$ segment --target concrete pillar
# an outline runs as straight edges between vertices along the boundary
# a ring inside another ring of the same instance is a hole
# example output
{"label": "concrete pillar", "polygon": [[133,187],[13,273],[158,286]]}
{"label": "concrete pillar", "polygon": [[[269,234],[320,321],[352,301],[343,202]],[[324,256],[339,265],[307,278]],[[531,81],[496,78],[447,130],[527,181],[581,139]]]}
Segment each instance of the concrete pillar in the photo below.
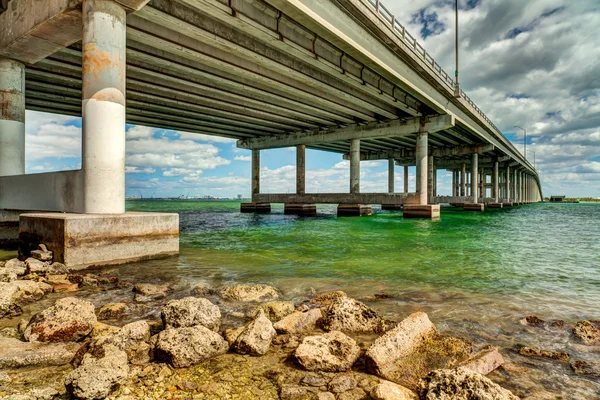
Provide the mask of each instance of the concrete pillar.
{"label": "concrete pillar", "polygon": [[516,201],[518,201],[517,182],[517,169],[513,170],[512,181],[512,187],[513,199]]}
{"label": "concrete pillar", "polygon": [[417,191],[419,199],[419,205],[428,205],[428,132],[420,132],[417,134],[416,153],[416,165]]}
{"label": "concrete pillar", "polygon": [[350,193],[360,193],[360,139],[352,139],[350,143]]}
{"label": "concrete pillar", "polygon": [[82,80],[82,165],[84,184],[84,213],[123,213],[125,209],[125,61],[126,42],[125,29],[126,17],[125,10],[115,2],[107,0],[83,0]]}
{"label": "concrete pillar", "polygon": [[510,188],[510,167],[508,164],[506,167],[505,178],[506,198],[507,202],[510,202],[512,197],[511,198],[512,194]]}
{"label": "concrete pillar", "polygon": [[456,171],[454,168],[452,171],[452,196],[455,197],[456,195]]}
{"label": "concrete pillar", "polygon": [[405,165],[404,168],[404,193],[408,193],[409,179],[408,170],[408,166]]}
{"label": "concrete pillar", "polygon": [[435,164],[435,160],[434,159],[433,177],[433,196],[435,197],[438,195],[437,190],[437,168]]}
{"label": "concrete pillar", "polygon": [[428,156],[427,159],[427,187],[428,199],[428,203],[433,203],[434,189],[434,163],[433,156]]}
{"label": "concrete pillar", "polygon": [[8,59],[0,58],[0,176],[15,175],[20,175],[25,173],[25,67],[22,63]]}
{"label": "concrete pillar", "polygon": [[296,194],[304,194],[305,192],[305,145],[296,145],[296,159],[297,157],[296,164],[297,164],[296,169]]}
{"label": "concrete pillar", "polygon": [[494,202],[498,204],[499,198],[499,164],[497,160],[496,159],[493,163],[492,182],[492,197],[494,198]]}
{"label": "concrete pillar", "polygon": [[257,202],[256,196],[260,194],[260,149],[252,149],[251,170],[251,187],[252,201],[253,203]]}
{"label": "concrete pillar", "polygon": [[395,190],[394,186],[395,170],[395,162],[393,158],[388,159],[388,192],[393,194]]}
{"label": "concrete pillar", "polygon": [[478,198],[479,174],[478,157],[478,153],[472,153],[472,160],[471,183],[471,194],[473,203],[478,203]]}
{"label": "concrete pillar", "polygon": [[485,196],[485,176],[483,168],[480,168],[479,175],[479,197],[483,199]]}
{"label": "concrete pillar", "polygon": [[466,166],[465,162],[462,162],[461,164],[460,179],[460,196],[465,196],[466,194],[465,186],[466,182]]}

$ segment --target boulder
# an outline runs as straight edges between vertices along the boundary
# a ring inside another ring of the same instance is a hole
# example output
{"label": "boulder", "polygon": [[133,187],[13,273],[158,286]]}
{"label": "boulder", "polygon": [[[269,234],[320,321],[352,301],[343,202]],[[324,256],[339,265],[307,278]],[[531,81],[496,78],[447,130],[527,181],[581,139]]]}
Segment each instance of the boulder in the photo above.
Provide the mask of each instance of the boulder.
{"label": "boulder", "polygon": [[116,319],[122,317],[129,309],[127,305],[123,303],[109,303],[102,306],[98,312],[98,319],[101,320]]}
{"label": "boulder", "polygon": [[322,387],[327,386],[328,383],[330,379],[325,377],[323,374],[315,373],[309,373],[303,377],[301,381],[302,384],[305,385],[315,387]]}
{"label": "boulder", "polygon": [[0,282],[11,282],[17,280],[17,275],[14,270],[6,268],[7,267],[0,267]]}
{"label": "boulder", "polygon": [[470,357],[470,358],[459,365],[464,367],[470,370],[481,374],[486,375],[502,365],[505,362],[502,356],[499,352],[497,348],[489,348],[481,351]]}
{"label": "boulder", "polygon": [[126,351],[130,364],[141,365],[148,363],[151,358],[151,348],[149,344],[151,334],[149,325],[145,320],[141,320],[125,325],[119,329],[108,329],[94,337],[90,343],[86,357],[102,358],[106,355],[107,349],[115,348],[121,351]]}
{"label": "boulder", "polygon": [[205,296],[214,294],[214,292],[207,283],[198,283],[192,288],[191,293],[196,296]]}
{"label": "boulder", "polygon": [[349,332],[372,332],[381,333],[385,331],[388,326],[383,318],[374,310],[368,307],[364,304],[354,299],[343,296],[333,300],[329,306],[325,310],[322,325],[323,329],[327,331],[335,330]]}
{"label": "boulder", "polygon": [[266,354],[271,344],[272,339],[277,334],[270,320],[265,315],[264,311],[260,310],[258,314],[241,332],[234,343],[234,347],[237,352],[241,354],[262,355]]}
{"label": "boulder", "polygon": [[315,330],[317,325],[322,318],[322,311],[318,307],[304,312],[298,311],[292,313],[274,324],[276,331],[280,333],[300,333]]}
{"label": "boulder", "polygon": [[347,297],[346,293],[342,291],[333,291],[321,293],[314,297],[310,302],[314,304],[325,306],[332,304],[336,300]]}
{"label": "boulder", "polygon": [[168,285],[149,284],[145,283],[146,284],[136,284],[133,289],[134,293],[136,293],[134,297],[134,301],[139,302],[147,302],[160,299],[169,295],[170,289]]}
{"label": "boulder", "polygon": [[520,347],[519,354],[526,356],[539,357],[551,359],[566,363],[570,361],[570,355],[565,352],[558,352],[546,350],[539,349],[534,347]]}
{"label": "boulder", "polygon": [[588,345],[600,345],[600,321],[594,321],[585,320],[577,322],[573,330],[573,334],[584,343]]}
{"label": "boulder", "polygon": [[53,253],[47,249],[47,248],[44,244],[40,244],[37,250],[34,250],[30,252],[31,257],[40,261],[52,261],[53,257]]}
{"label": "boulder", "polygon": [[25,263],[17,258],[13,258],[5,262],[4,267],[5,268],[14,272],[18,275],[21,276],[21,275],[25,275],[26,271]]}
{"label": "boulder", "polygon": [[359,387],[340,393],[337,397],[337,400],[369,400],[370,398],[366,391],[365,390]]}
{"label": "boulder", "polygon": [[366,360],[367,368],[375,374],[386,379],[412,389],[416,388],[420,378],[437,369],[450,368],[468,359],[471,351],[471,344],[461,339],[437,333],[436,328],[425,313],[419,312],[410,315],[395,327],[376,340],[366,353]]}
{"label": "boulder", "polygon": [[230,346],[233,346],[237,340],[237,339],[242,332],[243,332],[246,327],[244,326],[240,326],[242,327],[227,329],[223,332],[223,336]]}
{"label": "boulder", "polygon": [[248,313],[248,317],[253,318],[257,315],[260,310],[264,311],[266,315],[269,319],[273,321],[277,321],[287,316],[295,311],[295,307],[293,302],[289,301],[275,301],[273,302],[269,302],[259,305],[252,310]]}
{"label": "boulder", "polygon": [[523,319],[520,321],[523,325],[527,325],[537,327],[542,327],[545,325],[545,321],[536,316],[530,315],[532,316],[527,316]]}
{"label": "boulder", "polygon": [[373,400],[418,400],[416,393],[402,386],[389,381],[384,381],[374,387],[370,394]]}
{"label": "boulder", "polygon": [[218,334],[200,324],[192,327],[178,328],[173,328],[165,330],[158,334],[155,347],[155,358],[160,362],[166,362],[178,368],[187,367],[209,359],[215,356],[226,353],[229,347],[227,342]]}
{"label": "boulder", "polygon": [[52,290],[52,287],[44,283],[26,280],[18,280],[7,283],[0,282],[0,318],[17,316],[23,313],[21,306],[39,300]]}
{"label": "boulder", "polygon": [[573,371],[578,374],[591,376],[596,378],[600,378],[600,361],[588,361],[578,360],[570,363],[570,365]]}
{"label": "boulder", "polygon": [[256,284],[258,285],[240,285],[227,287],[221,290],[220,295],[223,299],[242,302],[251,302],[273,300],[277,299],[279,295],[276,289],[272,286]]}
{"label": "boulder", "polygon": [[169,301],[162,310],[161,315],[165,328],[174,328],[189,327],[197,325],[201,325],[217,332],[220,326],[221,314],[218,306],[215,305],[206,298],[186,297],[182,299]]}
{"label": "boulder", "polygon": [[356,361],[360,355],[360,348],[353,339],[338,331],[332,331],[323,335],[317,336],[309,336],[305,338],[295,352],[295,357],[301,366],[310,371],[316,371],[339,372],[349,370]]}
{"label": "boulder", "polygon": [[45,275],[49,270],[49,262],[41,261],[37,259],[30,257],[25,260],[26,274],[32,274]]}
{"label": "boulder", "polygon": [[336,398],[334,394],[330,392],[320,392],[318,393],[317,394],[317,400],[336,400]]}
{"label": "boulder", "polygon": [[93,304],[89,302],[75,298],[67,297],[57,301],[55,305],[40,312],[32,316],[24,332],[24,336],[27,341],[34,342],[65,342],[78,340],[88,335],[92,330],[97,321]]}
{"label": "boulder", "polygon": [[420,381],[418,387],[418,393],[421,399],[434,400],[450,400],[454,399],[485,400],[518,400],[518,397],[514,395],[509,391],[501,387],[482,375],[462,367],[454,369],[445,369],[433,371]]}
{"label": "boulder", "polygon": [[50,274],[67,274],[69,271],[68,267],[64,264],[59,262],[53,262],[53,263],[49,265],[48,272]]}
{"label": "boulder", "polygon": [[345,373],[337,375],[329,382],[328,387],[328,391],[335,393],[341,393],[356,388],[358,384],[356,380],[351,372]]}
{"label": "boulder", "polygon": [[65,378],[64,383],[68,393],[73,397],[80,399],[105,399],[117,388],[119,384],[125,381],[129,372],[129,368],[127,362],[127,356],[125,352],[117,349],[112,349],[103,357],[99,359],[95,359],[91,358],[83,362],[81,366],[70,372]]}
{"label": "boulder", "polygon": [[80,346],[74,343],[66,344],[59,343],[55,344],[34,343],[24,342],[14,338],[10,338],[0,337],[0,369],[18,368],[34,366],[38,367],[45,366],[56,366],[68,364],[72,360]]}

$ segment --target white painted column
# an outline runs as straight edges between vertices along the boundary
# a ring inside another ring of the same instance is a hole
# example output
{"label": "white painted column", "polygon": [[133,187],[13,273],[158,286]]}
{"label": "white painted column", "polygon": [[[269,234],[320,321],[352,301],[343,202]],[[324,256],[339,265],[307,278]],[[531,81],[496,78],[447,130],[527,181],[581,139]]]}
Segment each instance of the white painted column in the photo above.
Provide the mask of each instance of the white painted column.
{"label": "white painted column", "polygon": [[395,190],[394,186],[395,170],[395,162],[393,158],[388,159],[388,192],[393,194]]}
{"label": "white painted column", "polygon": [[466,184],[466,166],[465,162],[461,162],[460,179],[460,196],[465,196],[466,194],[465,186]]}
{"label": "white painted column", "polygon": [[25,67],[22,63],[4,58],[0,58],[0,176],[15,175],[20,175],[25,173]]}
{"label": "white painted column", "polygon": [[428,200],[428,204],[429,204],[433,203],[432,199],[434,195],[434,160],[433,156],[428,156],[427,159],[427,186]]}
{"label": "white painted column", "polygon": [[257,197],[260,193],[260,149],[252,149],[251,168],[251,188],[252,202],[255,203],[257,202]]}
{"label": "white painted column", "polygon": [[408,189],[409,183],[409,177],[408,170],[408,166],[405,165],[403,168],[404,168],[404,193],[408,193],[409,187]]}
{"label": "white painted column", "polygon": [[360,139],[352,139],[350,142],[350,193],[360,193]]}
{"label": "white painted column", "polygon": [[296,156],[297,160],[296,164],[296,194],[305,194],[305,166],[306,162],[305,153],[305,145],[296,145]]}
{"label": "white painted column", "polygon": [[125,10],[118,4],[110,0],[83,0],[82,79],[82,164],[84,184],[84,213],[123,213],[125,209],[125,90],[126,62],[125,58],[126,46],[125,26],[126,20]]}
{"label": "white painted column", "polygon": [[498,204],[499,198],[499,164],[497,160],[496,159],[493,163],[492,182],[492,198],[494,198],[494,202]]}
{"label": "white painted column", "polygon": [[471,194],[473,203],[478,203],[478,196],[479,192],[478,188],[479,184],[479,176],[478,157],[478,153],[473,153],[472,156],[471,182]]}
{"label": "white painted column", "polygon": [[506,199],[509,203],[511,200],[510,179],[510,165],[507,165],[506,168],[505,177]]}
{"label": "white painted column", "polygon": [[418,132],[416,139],[416,170],[417,190],[419,201],[419,205],[428,205],[428,191],[427,193],[428,184],[428,132]]}

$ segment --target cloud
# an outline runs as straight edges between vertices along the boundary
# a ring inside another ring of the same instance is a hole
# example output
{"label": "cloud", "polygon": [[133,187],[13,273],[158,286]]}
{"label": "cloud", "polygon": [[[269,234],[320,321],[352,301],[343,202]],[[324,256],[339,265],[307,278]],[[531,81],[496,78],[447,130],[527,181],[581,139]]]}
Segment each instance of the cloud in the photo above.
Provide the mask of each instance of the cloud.
{"label": "cloud", "polygon": [[251,161],[252,157],[250,156],[236,156],[235,155],[234,160],[239,161],[243,161],[247,162]]}

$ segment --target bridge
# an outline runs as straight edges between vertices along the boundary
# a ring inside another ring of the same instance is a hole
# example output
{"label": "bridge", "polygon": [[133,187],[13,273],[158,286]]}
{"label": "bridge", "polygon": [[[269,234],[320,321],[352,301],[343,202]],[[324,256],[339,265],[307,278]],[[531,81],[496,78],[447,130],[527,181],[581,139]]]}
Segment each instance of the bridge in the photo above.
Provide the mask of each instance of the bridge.
{"label": "bridge", "polygon": [[[45,0],[10,0],[0,13],[0,209],[38,212],[20,215],[21,236],[54,243],[66,264],[88,266],[108,261],[86,259],[88,251],[69,258],[77,250],[68,248],[70,241],[111,247],[112,259],[131,260],[178,252],[176,215],[125,213],[125,123],[235,138],[238,147],[252,150],[252,203],[242,204],[241,212],[269,212],[271,202],[286,203],[286,212],[313,214],[317,203],[338,203],[338,215],[368,215],[372,204],[381,204],[387,208],[402,208],[405,217],[439,218],[439,203],[453,203],[473,211],[536,202],[542,199],[540,179],[534,168],[428,53],[378,0]],[[82,166],[81,170],[25,175],[25,109],[82,117]],[[350,163],[349,193],[305,193],[305,152],[307,148],[338,153]],[[265,194],[260,191],[260,150],[295,146],[297,159],[296,194]],[[360,189],[360,160],[389,160],[389,185],[387,193],[363,193]],[[406,179],[409,166],[416,166],[416,191],[394,189],[394,166],[403,165]],[[452,196],[437,196],[437,170],[452,170]],[[147,254],[139,249],[150,240],[155,248]],[[98,230],[97,237],[90,239],[89,230]],[[112,238],[119,229],[127,233]]]}

